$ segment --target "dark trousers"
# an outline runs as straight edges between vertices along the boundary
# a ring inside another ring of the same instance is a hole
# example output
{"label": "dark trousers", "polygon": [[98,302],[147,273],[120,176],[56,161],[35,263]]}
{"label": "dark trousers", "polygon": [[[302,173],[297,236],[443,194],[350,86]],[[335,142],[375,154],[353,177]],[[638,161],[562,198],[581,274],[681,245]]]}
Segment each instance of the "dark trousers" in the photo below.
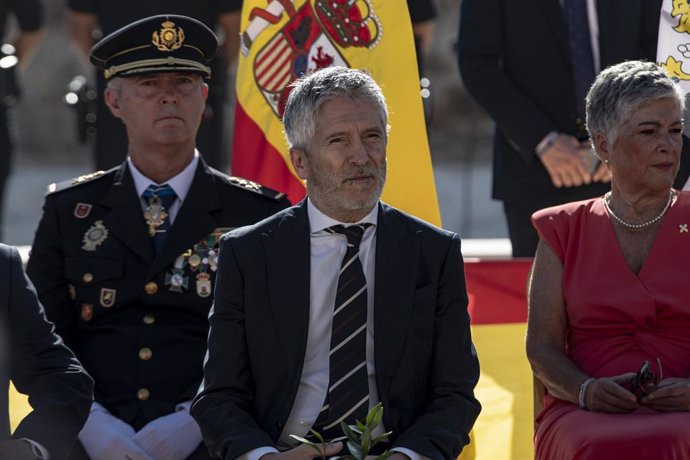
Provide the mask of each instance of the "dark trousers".
{"label": "dark trousers", "polygon": [[512,202],[504,202],[504,212],[506,217],[509,235],[511,241],[513,257],[534,257],[539,239],[538,235],[531,222],[531,215],[541,207]]}

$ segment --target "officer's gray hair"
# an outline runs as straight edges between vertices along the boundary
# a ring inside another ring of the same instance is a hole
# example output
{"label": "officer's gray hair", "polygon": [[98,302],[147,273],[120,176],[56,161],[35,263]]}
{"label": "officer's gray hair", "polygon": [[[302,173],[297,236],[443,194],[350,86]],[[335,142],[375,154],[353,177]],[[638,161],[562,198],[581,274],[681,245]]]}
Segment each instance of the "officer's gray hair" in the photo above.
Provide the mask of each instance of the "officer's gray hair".
{"label": "officer's gray hair", "polygon": [[590,89],[586,100],[587,128],[592,139],[597,133],[602,133],[611,144],[616,141],[619,128],[623,126],[640,106],[647,103],[667,98],[674,99],[678,102],[682,113],[685,107],[685,100],[683,91],[679,85],[667,75],[665,71],[654,63],[642,61],[627,61],[609,67],[600,73]]}
{"label": "officer's gray hair", "polygon": [[378,107],[380,119],[387,135],[388,129],[388,111],[383,93],[373,78],[364,71],[350,68],[334,66],[319,70],[297,80],[291,85],[292,89],[287,100],[283,117],[284,132],[289,147],[308,152],[311,142],[316,130],[318,112],[323,104],[336,97],[346,97],[371,101]]}

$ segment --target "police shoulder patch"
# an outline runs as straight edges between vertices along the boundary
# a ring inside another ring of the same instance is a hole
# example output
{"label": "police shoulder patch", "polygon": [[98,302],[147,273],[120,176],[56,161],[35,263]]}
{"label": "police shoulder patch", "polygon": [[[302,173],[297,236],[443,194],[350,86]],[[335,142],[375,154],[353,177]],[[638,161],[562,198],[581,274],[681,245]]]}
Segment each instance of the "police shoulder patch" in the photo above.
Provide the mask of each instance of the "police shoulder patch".
{"label": "police shoulder patch", "polygon": [[225,175],[224,174],[220,176],[229,184],[258,194],[272,199],[276,201],[280,201],[286,197],[286,193],[279,192],[252,181],[243,178]]}
{"label": "police shoulder patch", "polygon": [[51,183],[48,187],[47,193],[50,194],[65,190],[75,186],[83,184],[91,181],[104,175],[106,171],[100,170],[95,172],[76,177],[71,179],[56,183]]}

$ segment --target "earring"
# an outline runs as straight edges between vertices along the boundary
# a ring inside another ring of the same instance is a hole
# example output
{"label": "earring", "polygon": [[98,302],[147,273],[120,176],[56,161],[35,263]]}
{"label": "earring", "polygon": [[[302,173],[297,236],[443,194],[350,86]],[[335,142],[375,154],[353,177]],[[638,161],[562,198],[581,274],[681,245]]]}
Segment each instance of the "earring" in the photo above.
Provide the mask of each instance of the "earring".
{"label": "earring", "polygon": [[609,160],[607,159],[605,159],[603,160],[604,164],[608,165],[609,164]]}

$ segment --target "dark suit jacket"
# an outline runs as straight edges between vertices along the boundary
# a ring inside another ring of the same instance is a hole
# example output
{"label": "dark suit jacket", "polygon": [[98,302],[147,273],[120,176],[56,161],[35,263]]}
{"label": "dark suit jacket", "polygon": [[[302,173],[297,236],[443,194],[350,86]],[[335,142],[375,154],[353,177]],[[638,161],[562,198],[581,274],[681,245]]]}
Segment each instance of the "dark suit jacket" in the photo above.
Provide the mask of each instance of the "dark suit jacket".
{"label": "dark suit jacket", "polygon": [[0,439],[10,438],[10,428],[8,414],[8,387],[10,379],[20,392],[28,395],[33,411],[19,424],[12,437],[32,439],[44,446],[55,460],[66,458],[73,445],[88,415],[92,399],[93,382],[71,352],[54,332],[54,326],[47,321],[42,307],[30,282],[23,273],[21,259],[16,249],[0,244]]}
{"label": "dark suit jacket", "polygon": [[[254,448],[274,445],[289,415],[300,381],[307,341],[310,288],[310,246],[309,225],[305,201],[253,226],[238,230],[223,237],[215,301],[210,320],[209,350],[204,370],[204,382],[192,408],[211,453],[222,459],[232,459]],[[392,432],[393,446],[405,447],[434,459],[453,459],[468,442],[468,435],[481,407],[472,394],[480,371],[470,335],[466,290],[458,236],[440,229],[383,204],[379,208],[376,242],[374,329],[376,379],[379,396],[384,408],[384,426]]]}
{"label": "dark suit jacket", "polygon": [[[212,233],[217,229],[227,229],[254,223],[289,205],[284,195],[225,175],[200,162],[191,186],[160,253],[155,256],[132,177],[126,164],[96,177],[78,180],[47,195],[42,219],[36,234],[27,270],[51,319],[64,339],[94,378],[96,399],[115,415],[138,429],[147,422],[172,412],[177,403],[190,399],[195,395],[202,378],[202,366],[208,330],[208,314],[212,301],[211,291],[200,291],[199,274],[205,271],[213,285],[215,272],[210,264],[191,265],[189,256],[195,254],[212,259],[211,250],[217,251],[217,239]],[[97,228],[98,222],[108,231],[107,236],[91,250],[84,248],[87,234]],[[177,290],[172,289],[171,277],[177,273],[187,282]]]}
{"label": "dark suit jacket", "polygon": [[[577,136],[584,134],[582,120],[577,120],[575,94],[566,23],[558,0],[462,0],[458,49],[458,60],[464,83],[468,91],[496,122],[493,197],[500,200],[534,204],[534,209],[600,195],[611,189],[607,183],[571,188],[556,188],[534,150],[547,133],[554,130]],[[625,60],[640,59],[655,61],[660,7],[663,0],[599,0],[597,4],[601,69]],[[681,188],[690,173],[690,142],[685,142],[681,166],[676,183]]]}

